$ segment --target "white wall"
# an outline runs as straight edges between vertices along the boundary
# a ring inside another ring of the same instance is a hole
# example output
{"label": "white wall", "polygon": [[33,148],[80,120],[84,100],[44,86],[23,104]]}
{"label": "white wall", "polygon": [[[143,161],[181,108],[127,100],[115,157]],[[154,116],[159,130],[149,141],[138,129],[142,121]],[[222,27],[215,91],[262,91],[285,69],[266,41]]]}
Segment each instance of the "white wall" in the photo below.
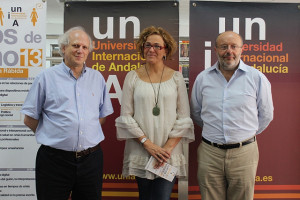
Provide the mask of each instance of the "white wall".
{"label": "white wall", "polygon": [[[48,0],[47,3],[48,8],[47,9],[47,35],[59,35],[63,33],[63,14],[64,10],[63,6],[63,2],[71,1],[73,0]],[[179,28],[179,36],[182,37],[189,37],[189,0],[179,0],[179,15],[180,19]],[[281,3],[300,3],[300,0],[224,0],[222,1],[235,2],[260,2]],[[201,0],[204,1],[221,1],[219,0]],[[139,1],[137,0],[127,0],[130,1]],[[91,1],[97,1],[97,0],[88,0]],[[112,1],[119,1],[117,0],[110,0]],[[103,0],[99,0],[98,1],[102,1]]]}

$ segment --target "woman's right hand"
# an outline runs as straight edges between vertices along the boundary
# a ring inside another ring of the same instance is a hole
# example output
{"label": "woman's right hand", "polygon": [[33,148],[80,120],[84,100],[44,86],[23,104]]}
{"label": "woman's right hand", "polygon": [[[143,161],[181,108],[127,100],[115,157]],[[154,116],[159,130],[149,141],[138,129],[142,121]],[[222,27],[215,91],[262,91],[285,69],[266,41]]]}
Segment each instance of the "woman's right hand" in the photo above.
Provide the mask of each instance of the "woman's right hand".
{"label": "woman's right hand", "polygon": [[163,163],[168,161],[167,160],[170,158],[170,154],[164,149],[157,145],[153,143],[148,139],[144,142],[143,147],[147,150],[149,154],[155,158],[160,164],[157,166],[162,166]]}

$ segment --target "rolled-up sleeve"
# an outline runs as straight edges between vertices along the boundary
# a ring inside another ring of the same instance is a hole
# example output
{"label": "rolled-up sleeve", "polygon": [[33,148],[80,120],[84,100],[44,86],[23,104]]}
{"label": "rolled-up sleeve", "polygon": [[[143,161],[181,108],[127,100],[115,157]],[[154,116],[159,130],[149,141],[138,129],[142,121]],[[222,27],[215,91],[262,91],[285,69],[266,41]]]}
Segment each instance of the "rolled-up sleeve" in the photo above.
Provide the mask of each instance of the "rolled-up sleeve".
{"label": "rolled-up sleeve", "polygon": [[100,84],[104,87],[102,89],[103,93],[102,98],[103,98],[102,100],[103,104],[100,105],[99,112],[99,118],[102,118],[107,116],[113,113],[114,112],[113,109],[112,105],[107,89],[105,82],[102,76],[102,84]]}
{"label": "rolled-up sleeve", "polygon": [[21,112],[22,113],[37,120],[39,119],[42,112],[43,106],[43,104],[45,100],[45,91],[43,85],[43,80],[41,77],[41,75],[38,75],[35,79],[28,93],[24,103],[22,107]]}

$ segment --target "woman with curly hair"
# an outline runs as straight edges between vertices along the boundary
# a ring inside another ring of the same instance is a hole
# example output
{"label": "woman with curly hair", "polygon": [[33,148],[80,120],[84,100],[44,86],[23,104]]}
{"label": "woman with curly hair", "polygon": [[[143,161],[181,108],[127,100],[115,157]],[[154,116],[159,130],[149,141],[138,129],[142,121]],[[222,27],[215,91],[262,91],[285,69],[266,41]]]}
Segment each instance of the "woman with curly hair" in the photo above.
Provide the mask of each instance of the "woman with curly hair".
{"label": "woman with curly hair", "polygon": [[176,180],[176,176],[171,182],[156,175],[144,169],[151,156],[155,158],[157,164],[154,166],[157,168],[162,167],[166,162],[177,168],[177,177],[184,177],[187,175],[186,170],[186,160],[183,154],[183,144],[194,141],[194,134],[193,123],[190,117],[190,111],[188,97],[185,83],[182,74],[165,65],[164,61],[171,58],[176,51],[177,45],[174,39],[167,31],[160,27],[151,26],[142,31],[137,42],[137,47],[140,53],[145,60],[145,64],[136,70],[129,72],[126,76],[123,87],[121,107],[121,115],[116,119],[117,137],[120,140],[126,140],[123,164],[123,176],[135,175],[137,181],[140,200],[166,200],[170,199],[173,186]]}

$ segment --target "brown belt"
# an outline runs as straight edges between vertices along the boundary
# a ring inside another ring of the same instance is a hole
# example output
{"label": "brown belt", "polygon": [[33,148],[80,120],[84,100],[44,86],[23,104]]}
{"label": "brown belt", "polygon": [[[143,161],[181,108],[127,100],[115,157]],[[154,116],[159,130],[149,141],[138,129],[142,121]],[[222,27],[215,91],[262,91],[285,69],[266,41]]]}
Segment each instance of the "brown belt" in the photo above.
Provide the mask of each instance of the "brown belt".
{"label": "brown belt", "polygon": [[53,147],[42,145],[42,146],[47,149],[47,150],[52,152],[66,154],[70,156],[74,156],[77,159],[88,155],[98,150],[99,149],[101,149],[101,147],[100,143],[96,145],[96,146],[88,148],[88,149],[77,152],[61,150],[62,149],[51,148]]}
{"label": "brown belt", "polygon": [[202,141],[208,144],[221,149],[229,149],[238,148],[242,146],[244,146],[253,142],[257,139],[256,138],[254,135],[254,137],[250,139],[240,143],[230,144],[220,144],[214,143],[208,140],[203,137],[202,136]]}

